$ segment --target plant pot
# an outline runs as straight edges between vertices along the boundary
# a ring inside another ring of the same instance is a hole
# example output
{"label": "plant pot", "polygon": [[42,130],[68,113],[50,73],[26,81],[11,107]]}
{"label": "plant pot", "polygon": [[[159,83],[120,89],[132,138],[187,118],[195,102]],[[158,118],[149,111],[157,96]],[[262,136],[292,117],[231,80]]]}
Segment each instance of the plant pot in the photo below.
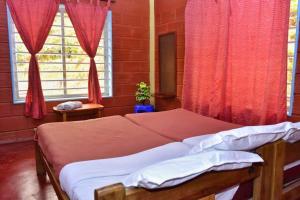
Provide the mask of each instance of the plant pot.
{"label": "plant pot", "polygon": [[137,113],[153,112],[155,111],[154,106],[150,104],[136,104],[134,107],[134,112]]}

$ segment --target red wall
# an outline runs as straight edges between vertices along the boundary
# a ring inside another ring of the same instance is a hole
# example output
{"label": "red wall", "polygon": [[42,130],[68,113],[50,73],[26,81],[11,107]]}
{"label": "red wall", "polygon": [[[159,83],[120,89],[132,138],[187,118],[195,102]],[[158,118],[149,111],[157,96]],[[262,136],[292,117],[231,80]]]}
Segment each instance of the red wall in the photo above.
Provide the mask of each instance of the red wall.
{"label": "red wall", "polygon": [[[113,19],[113,87],[114,97],[102,100],[105,107],[104,116],[119,114],[124,114],[132,112],[135,101],[134,93],[136,83],[142,81],[149,81],[149,1],[147,0],[118,0],[112,5]],[[52,107],[60,102],[48,102],[47,105],[49,113],[47,117],[43,120],[33,120],[23,116],[24,104],[14,105],[12,102],[12,97],[9,53],[6,8],[6,0],[0,0],[0,144],[3,143],[27,140],[32,138],[33,134],[33,128],[40,124],[47,122],[52,122],[57,120],[56,116],[52,111]]]}
{"label": "red wall", "polygon": [[159,68],[158,37],[159,35],[171,32],[176,32],[177,42],[177,98],[166,99],[160,98],[156,98],[156,110],[166,110],[175,108],[180,107],[182,91],[184,63],[184,19],[184,14],[185,10],[186,0],[156,0],[155,3],[155,8],[156,30],[156,67],[155,69],[156,91],[160,90],[159,89]]}

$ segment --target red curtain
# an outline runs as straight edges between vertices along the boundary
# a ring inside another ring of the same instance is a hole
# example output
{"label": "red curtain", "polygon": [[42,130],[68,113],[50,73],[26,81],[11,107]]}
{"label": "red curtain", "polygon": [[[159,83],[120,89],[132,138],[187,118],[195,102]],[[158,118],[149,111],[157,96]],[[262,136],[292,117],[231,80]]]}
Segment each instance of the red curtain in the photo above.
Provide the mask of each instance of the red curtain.
{"label": "red curtain", "polygon": [[93,103],[101,103],[102,97],[98,77],[96,65],[94,58],[95,58],[101,37],[107,14],[108,10],[110,6],[110,0],[105,7],[101,7],[100,1],[94,0],[79,0],[81,1],[74,0],[69,1],[65,1],[65,6],[76,33],[76,35],[83,50],[87,53],[90,58],[90,65],[88,87],[88,91],[89,101]]}
{"label": "red curtain", "polygon": [[257,0],[210,0],[204,1],[188,0],[186,10],[186,44],[185,69],[183,95],[183,107],[201,114],[244,125],[269,124],[280,122],[286,120],[286,107],[287,51],[289,7],[290,1],[274,0],[265,1]]}
{"label": "red curtain", "polygon": [[12,17],[16,27],[23,41],[31,56],[29,67],[28,80],[28,89],[26,98],[25,109],[25,115],[31,117],[35,119],[41,119],[46,115],[47,111],[42,90],[38,63],[36,57],[36,55],[42,48],[48,35],[54,20],[59,4],[58,0],[13,0],[6,0]]}

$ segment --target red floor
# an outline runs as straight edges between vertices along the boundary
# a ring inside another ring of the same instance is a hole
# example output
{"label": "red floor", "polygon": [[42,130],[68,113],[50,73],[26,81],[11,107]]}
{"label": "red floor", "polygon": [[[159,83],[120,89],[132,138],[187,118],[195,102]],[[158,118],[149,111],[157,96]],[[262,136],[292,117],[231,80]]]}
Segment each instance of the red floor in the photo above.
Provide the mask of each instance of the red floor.
{"label": "red floor", "polygon": [[56,195],[48,179],[46,180],[38,180],[36,174],[35,169],[34,146],[34,142],[24,142],[26,143],[21,143],[4,145],[0,145],[0,200],[57,200]]}

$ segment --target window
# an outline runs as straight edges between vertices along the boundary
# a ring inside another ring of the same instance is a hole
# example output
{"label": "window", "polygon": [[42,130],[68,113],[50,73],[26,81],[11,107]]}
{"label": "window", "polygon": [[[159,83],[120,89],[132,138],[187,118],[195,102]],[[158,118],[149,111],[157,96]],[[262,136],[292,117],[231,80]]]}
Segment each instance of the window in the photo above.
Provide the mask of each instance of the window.
{"label": "window", "polygon": [[293,96],[295,80],[296,67],[297,59],[298,39],[299,19],[298,20],[299,17],[298,0],[291,0],[290,13],[289,25],[288,46],[288,58],[287,85],[287,99],[288,115],[292,115],[293,103]]}
{"label": "window", "polygon": [[[61,5],[55,19],[48,37],[41,52],[37,55],[38,59],[43,92],[46,100],[54,100],[69,99],[86,98],[88,93],[88,75],[90,59],[82,49],[78,41],[73,27],[63,5]],[[26,96],[28,85],[28,69],[30,56],[17,31],[9,14],[9,23],[10,47],[12,71],[14,103],[24,102]],[[108,97],[112,96],[112,41],[111,12],[109,12],[104,29],[95,60],[98,71],[99,81],[103,97]]]}

